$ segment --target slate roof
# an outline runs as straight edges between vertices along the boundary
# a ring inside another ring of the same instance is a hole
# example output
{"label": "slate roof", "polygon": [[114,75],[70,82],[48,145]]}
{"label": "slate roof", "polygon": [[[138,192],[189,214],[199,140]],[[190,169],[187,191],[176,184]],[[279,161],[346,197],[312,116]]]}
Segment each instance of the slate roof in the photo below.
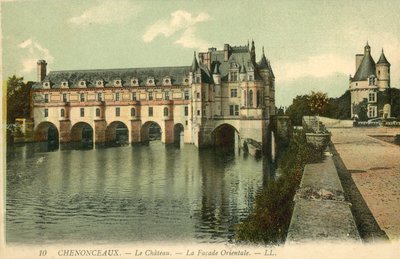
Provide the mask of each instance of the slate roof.
{"label": "slate roof", "polygon": [[353,81],[361,81],[366,80],[369,76],[373,75],[376,76],[376,66],[375,62],[372,57],[370,53],[371,52],[366,52],[364,57],[352,80]]}
{"label": "slate roof", "polygon": [[387,60],[383,52],[383,49],[380,57],[377,63],[378,64],[387,64],[391,65],[390,64]]}
{"label": "slate roof", "polygon": [[[105,87],[109,86],[114,86],[114,80],[122,80],[122,86],[131,86],[131,79],[137,78],[139,82],[139,86],[145,86],[148,77],[153,77],[157,86],[161,86],[164,78],[170,76],[172,85],[181,85],[185,78],[187,78],[191,69],[191,66],[179,66],[177,67],[160,67],[138,68],[114,69],[79,70],[63,71],[51,71],[43,81],[50,81],[51,88],[60,88],[62,81],[67,81],[70,88],[78,88],[78,84],[81,80],[85,80],[87,88],[95,87],[97,80],[102,80]],[[42,88],[42,83],[40,82],[33,86],[34,89],[38,89]]]}
{"label": "slate roof", "polygon": [[224,61],[224,50],[219,50],[211,52],[211,71],[215,71],[215,66],[218,66],[218,69],[221,75],[221,79],[224,81],[228,80],[228,76],[231,64],[234,63],[238,65],[239,70],[241,70],[241,66],[244,66],[245,71],[254,70],[256,79],[260,80],[261,78],[257,72],[256,65],[251,62],[250,51],[249,53],[248,47],[238,46],[240,47],[231,47],[230,52],[231,54],[228,61]]}

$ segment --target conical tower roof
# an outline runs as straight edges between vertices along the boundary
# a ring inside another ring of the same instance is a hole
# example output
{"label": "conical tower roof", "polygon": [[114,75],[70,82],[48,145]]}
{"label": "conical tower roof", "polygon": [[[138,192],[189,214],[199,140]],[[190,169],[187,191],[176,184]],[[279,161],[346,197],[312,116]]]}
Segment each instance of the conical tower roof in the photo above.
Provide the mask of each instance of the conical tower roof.
{"label": "conical tower roof", "polygon": [[384,54],[383,50],[382,48],[382,52],[380,57],[377,63],[378,64],[386,64],[390,65],[390,64],[387,60]]}
{"label": "conical tower roof", "polygon": [[[369,76],[374,75],[376,76],[376,66],[375,62],[372,57],[370,53],[370,51],[365,51],[365,55],[360,64],[353,78],[353,81],[361,81],[366,80]],[[367,42],[367,46],[369,47],[368,43]]]}
{"label": "conical tower roof", "polygon": [[264,46],[262,49],[262,55],[261,59],[258,63],[259,68],[262,69],[268,69],[269,67],[268,62],[265,55],[264,50]]}
{"label": "conical tower roof", "polygon": [[216,61],[214,68],[213,74],[219,74],[220,73],[219,69],[219,65]]}
{"label": "conical tower roof", "polygon": [[199,64],[198,64],[196,56],[196,52],[194,52],[194,56],[191,68],[192,73],[193,72],[197,71],[198,67],[199,69]]}

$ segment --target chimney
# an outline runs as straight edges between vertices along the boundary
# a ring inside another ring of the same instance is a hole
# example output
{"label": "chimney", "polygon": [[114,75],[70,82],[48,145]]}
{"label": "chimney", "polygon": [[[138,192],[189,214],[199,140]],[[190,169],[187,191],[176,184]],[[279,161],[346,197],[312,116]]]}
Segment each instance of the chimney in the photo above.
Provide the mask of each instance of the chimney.
{"label": "chimney", "polygon": [[47,64],[45,60],[38,60],[37,63],[37,81],[39,82],[43,81],[46,76],[46,70]]}
{"label": "chimney", "polygon": [[229,46],[230,48],[229,44],[224,44],[224,60],[225,62],[229,60]]}
{"label": "chimney", "polygon": [[356,54],[356,69],[355,71],[356,73],[364,57],[364,55],[362,54]]}

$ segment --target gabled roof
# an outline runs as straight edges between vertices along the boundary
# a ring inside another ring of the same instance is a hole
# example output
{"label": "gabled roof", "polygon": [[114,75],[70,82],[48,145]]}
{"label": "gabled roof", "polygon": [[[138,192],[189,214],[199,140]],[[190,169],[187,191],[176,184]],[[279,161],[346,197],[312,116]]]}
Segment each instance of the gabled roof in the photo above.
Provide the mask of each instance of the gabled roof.
{"label": "gabled roof", "polygon": [[363,59],[353,78],[352,77],[352,81],[361,81],[366,80],[369,76],[373,75],[376,76],[376,66],[375,62],[372,57],[370,53],[371,52],[366,52]]}
{"label": "gabled roof", "polygon": [[[43,81],[49,81],[51,84],[51,88],[60,88],[62,81],[68,81],[70,88],[77,88],[80,80],[86,80],[86,88],[95,87],[97,80],[103,80],[105,87],[114,85],[114,80],[122,80],[122,86],[131,86],[130,79],[137,78],[140,86],[144,86],[148,77],[153,77],[155,81],[156,85],[162,85],[163,78],[170,75],[172,85],[181,85],[183,81],[189,74],[191,67],[189,66],[180,66],[178,67],[160,67],[138,68],[114,69],[79,70],[61,71],[51,71]],[[34,89],[38,89],[42,88],[42,84],[40,82],[35,84]]]}

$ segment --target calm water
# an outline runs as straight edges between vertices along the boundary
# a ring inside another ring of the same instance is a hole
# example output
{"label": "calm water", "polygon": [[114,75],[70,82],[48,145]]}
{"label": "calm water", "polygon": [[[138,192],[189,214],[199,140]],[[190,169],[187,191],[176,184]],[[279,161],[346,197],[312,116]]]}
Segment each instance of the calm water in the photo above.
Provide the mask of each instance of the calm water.
{"label": "calm water", "polygon": [[131,146],[89,150],[58,150],[46,153],[39,144],[29,144],[11,149],[7,155],[6,242],[40,243],[47,242],[93,242],[176,241],[205,242],[231,242],[234,237],[234,225],[247,216],[251,208],[255,193],[270,176],[264,162],[233,151],[208,149],[200,151],[192,145],[183,145],[180,149],[172,146],[166,146],[159,142],[153,142],[147,146]]}

